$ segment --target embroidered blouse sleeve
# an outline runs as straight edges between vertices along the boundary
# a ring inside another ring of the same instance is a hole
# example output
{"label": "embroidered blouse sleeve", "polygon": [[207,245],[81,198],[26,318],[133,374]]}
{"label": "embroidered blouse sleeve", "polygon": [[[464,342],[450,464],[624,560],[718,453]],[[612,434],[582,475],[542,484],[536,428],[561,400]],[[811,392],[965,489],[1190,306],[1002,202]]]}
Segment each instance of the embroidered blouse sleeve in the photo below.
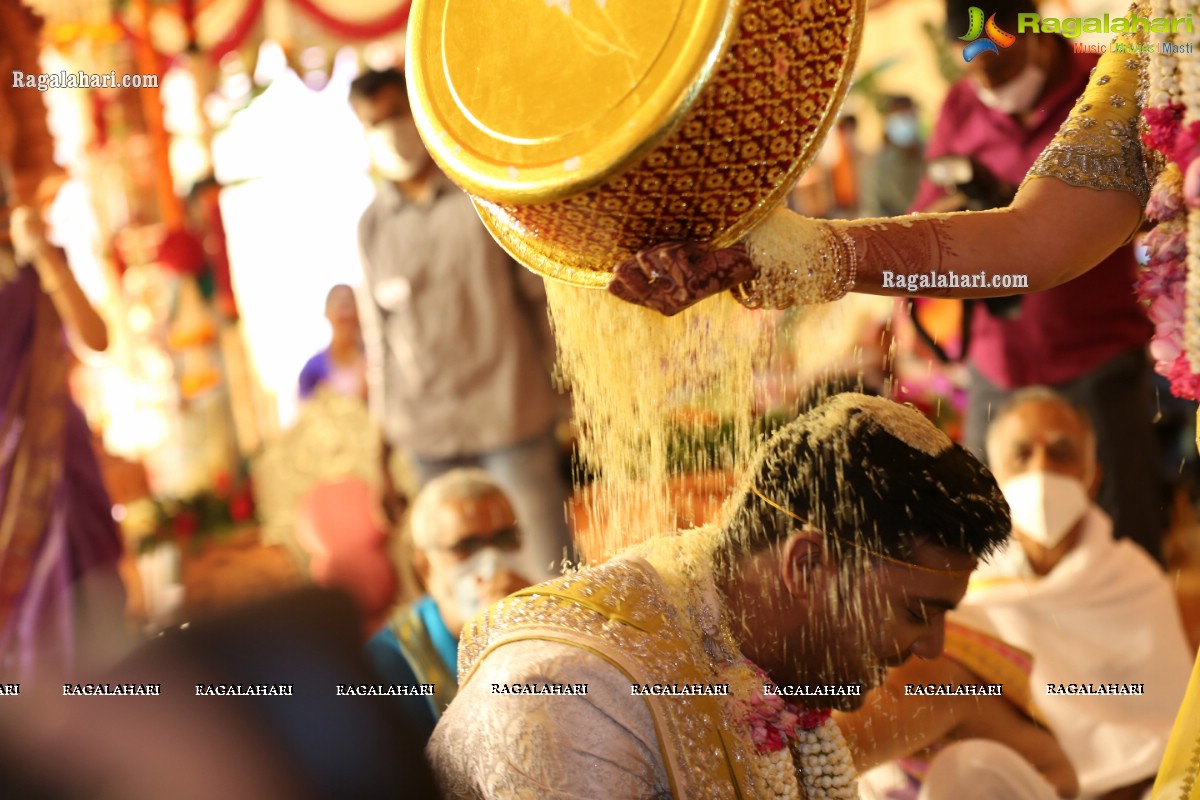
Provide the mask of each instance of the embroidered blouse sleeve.
{"label": "embroidered blouse sleeve", "polygon": [[1131,192],[1144,204],[1148,198],[1150,187],[1161,166],[1151,152],[1141,146],[1141,111],[1144,104],[1152,38],[1149,34],[1148,4],[1140,0],[1133,5],[1125,18],[1138,29],[1117,36],[1099,61],[1084,92],[1052,142],[1040,155],[1028,173],[1026,180],[1045,177],[1054,178],[1073,186]]}

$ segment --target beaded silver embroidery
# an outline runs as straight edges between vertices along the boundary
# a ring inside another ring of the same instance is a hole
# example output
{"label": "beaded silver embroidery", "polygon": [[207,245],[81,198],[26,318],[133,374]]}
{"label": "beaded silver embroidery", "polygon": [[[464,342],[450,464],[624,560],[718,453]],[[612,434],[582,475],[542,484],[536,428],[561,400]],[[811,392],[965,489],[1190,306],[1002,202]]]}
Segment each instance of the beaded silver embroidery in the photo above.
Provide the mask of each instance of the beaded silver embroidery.
{"label": "beaded silver embroidery", "polygon": [[[1096,118],[1085,116],[1093,110],[1093,103],[1080,103],[1071,113],[1052,142],[1039,156],[1025,178],[1052,177],[1074,186],[1104,190],[1128,191],[1136,195],[1143,206],[1148,199],[1150,188],[1161,167],[1161,161],[1141,146],[1141,136],[1144,126],[1140,111],[1144,106],[1148,89],[1148,56],[1130,57],[1122,61],[1110,51],[1092,73],[1092,85],[1103,86],[1112,82],[1111,71],[1118,63],[1126,69],[1139,71],[1137,87],[1132,96],[1114,95],[1108,99],[1112,108],[1124,108],[1133,101],[1137,113],[1125,124],[1111,119],[1098,126]],[[1144,2],[1134,3],[1131,12],[1143,17],[1149,13]],[[1139,46],[1146,44],[1147,36],[1143,29],[1129,40]]]}

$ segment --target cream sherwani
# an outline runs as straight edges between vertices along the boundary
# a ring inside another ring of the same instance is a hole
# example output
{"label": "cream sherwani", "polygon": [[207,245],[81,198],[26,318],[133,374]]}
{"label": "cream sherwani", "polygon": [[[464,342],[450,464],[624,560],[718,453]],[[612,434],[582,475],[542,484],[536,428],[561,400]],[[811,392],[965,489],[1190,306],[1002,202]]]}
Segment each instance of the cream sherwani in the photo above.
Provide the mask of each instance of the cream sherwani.
{"label": "cream sherwani", "polygon": [[[445,796],[486,800],[577,800],[604,797],[625,800],[733,800],[743,796],[744,764],[751,755],[724,730],[729,722],[717,698],[632,697],[631,684],[716,682],[715,662],[668,598],[660,572],[641,558],[620,559],[516,593],[467,624],[459,645],[459,692],[443,716],[426,750]],[[587,684],[587,694],[535,696],[497,693],[498,687]]]}
{"label": "cream sherwani", "polygon": [[[1081,540],[1046,577],[1035,576],[1017,539],[978,570],[958,614],[964,623],[990,633],[1033,654],[1032,680],[1035,700],[1075,766],[1084,798],[1155,776],[1173,723],[1187,686],[1191,661],[1176,601],[1169,582],[1159,568],[1135,543],[1113,540],[1109,517],[1093,504],[1085,515]],[[1071,685],[1137,684],[1144,686],[1144,696],[1063,694],[1053,690]]]}
{"label": "cream sherwani", "polygon": [[[670,800],[672,793],[655,733],[654,719],[647,705],[630,696],[630,679],[600,657],[560,642],[532,641],[513,642],[484,661],[447,711],[429,745],[429,756],[446,797],[469,798],[526,798],[541,800],[580,800],[603,797],[630,800]],[[492,684],[569,684],[587,682],[588,695],[533,697],[492,694]]]}
{"label": "cream sherwani", "polygon": [[[443,794],[465,800],[730,800],[803,797],[811,784],[810,797],[857,797],[850,753],[831,719],[794,733],[790,746],[758,748],[752,728],[769,720],[753,711],[768,679],[745,661],[731,635],[712,571],[714,532],[703,529],[650,540],[623,557],[513,594],[470,622],[459,641],[459,689],[426,748]],[[586,694],[560,694],[542,690],[586,684]],[[635,686],[670,690],[635,694]],[[701,687],[702,692],[676,691],[676,686]]]}

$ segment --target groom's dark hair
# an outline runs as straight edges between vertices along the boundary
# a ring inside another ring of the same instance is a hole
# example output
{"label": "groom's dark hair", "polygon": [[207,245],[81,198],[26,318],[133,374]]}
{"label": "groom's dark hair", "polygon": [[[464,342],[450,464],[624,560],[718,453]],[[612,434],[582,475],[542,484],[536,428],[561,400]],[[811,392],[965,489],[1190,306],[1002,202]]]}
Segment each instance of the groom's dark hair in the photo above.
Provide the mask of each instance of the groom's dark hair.
{"label": "groom's dark hair", "polygon": [[723,551],[728,562],[782,540],[802,526],[801,519],[826,535],[839,553],[846,544],[906,561],[920,540],[982,559],[1007,539],[1010,529],[1008,506],[989,470],[967,451],[953,442],[913,408],[858,394],[837,394],[777,432],[760,450],[747,475],[724,529]]}

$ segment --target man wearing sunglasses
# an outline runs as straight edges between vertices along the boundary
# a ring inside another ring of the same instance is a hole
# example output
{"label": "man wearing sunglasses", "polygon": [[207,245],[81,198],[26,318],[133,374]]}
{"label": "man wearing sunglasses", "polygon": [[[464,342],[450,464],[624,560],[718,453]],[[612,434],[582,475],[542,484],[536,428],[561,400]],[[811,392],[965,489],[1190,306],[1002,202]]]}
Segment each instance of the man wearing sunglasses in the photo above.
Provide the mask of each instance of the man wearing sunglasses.
{"label": "man wearing sunglasses", "polygon": [[399,609],[390,622],[368,643],[367,651],[388,683],[399,685],[433,684],[434,697],[406,697],[402,700],[428,736],[457,690],[457,641],[466,622],[494,602],[531,584],[521,573],[522,537],[512,505],[497,484],[481,469],[455,469],[426,484],[414,503],[410,523],[416,570],[428,593],[413,603]]}

